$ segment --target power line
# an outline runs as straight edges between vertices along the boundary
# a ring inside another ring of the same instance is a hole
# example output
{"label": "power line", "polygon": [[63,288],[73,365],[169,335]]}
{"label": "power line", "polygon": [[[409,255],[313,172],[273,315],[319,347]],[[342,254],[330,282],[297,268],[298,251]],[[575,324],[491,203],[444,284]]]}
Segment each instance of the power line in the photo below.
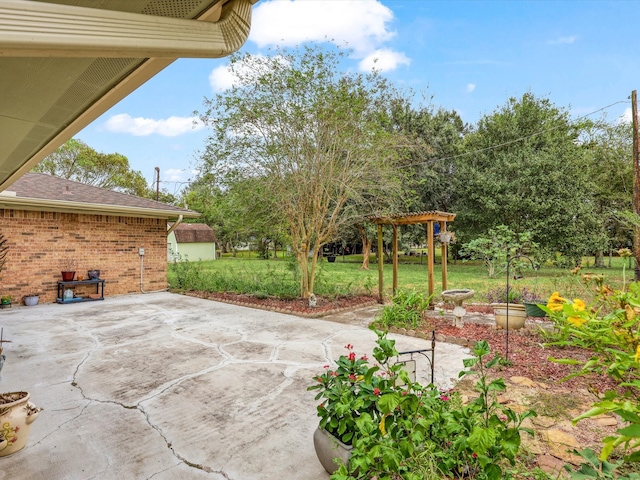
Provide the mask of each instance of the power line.
{"label": "power line", "polygon": [[[411,164],[407,164],[395,168],[403,168],[415,166],[424,165],[441,161],[449,160],[487,151],[499,148],[531,138],[552,131],[561,127],[560,125],[555,127],[543,130],[512,140],[480,149],[451,156],[428,160]],[[631,102],[627,100],[620,100],[589,113],[578,117],[575,120],[577,121],[595,114],[616,105],[624,103],[628,104]]]}

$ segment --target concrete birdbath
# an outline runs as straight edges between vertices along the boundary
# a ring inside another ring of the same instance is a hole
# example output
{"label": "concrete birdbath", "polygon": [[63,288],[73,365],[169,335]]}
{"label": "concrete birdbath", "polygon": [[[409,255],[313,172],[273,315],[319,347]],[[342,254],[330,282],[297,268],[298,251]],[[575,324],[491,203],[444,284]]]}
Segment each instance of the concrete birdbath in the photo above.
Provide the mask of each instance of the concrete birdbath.
{"label": "concrete birdbath", "polygon": [[466,289],[457,289],[455,290],[447,290],[442,292],[441,296],[445,302],[453,302],[454,306],[453,313],[455,317],[454,326],[459,328],[463,328],[463,318],[466,313],[466,310],[463,305],[463,301],[472,298],[475,294],[474,290]]}

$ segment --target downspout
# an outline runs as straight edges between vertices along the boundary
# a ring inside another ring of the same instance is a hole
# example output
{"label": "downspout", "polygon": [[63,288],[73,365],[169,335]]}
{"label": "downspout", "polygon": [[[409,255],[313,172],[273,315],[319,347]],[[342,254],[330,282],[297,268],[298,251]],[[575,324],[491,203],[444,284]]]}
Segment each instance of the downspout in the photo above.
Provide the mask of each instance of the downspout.
{"label": "downspout", "polygon": [[[145,291],[143,285],[144,260],[144,254],[141,254],[140,257],[141,262],[140,263],[140,292],[144,294],[153,293],[163,292],[169,290],[168,288],[152,291]],[[182,223],[183,217],[182,213],[178,218],[176,222],[169,228],[167,232],[167,236],[174,231],[177,226]]]}

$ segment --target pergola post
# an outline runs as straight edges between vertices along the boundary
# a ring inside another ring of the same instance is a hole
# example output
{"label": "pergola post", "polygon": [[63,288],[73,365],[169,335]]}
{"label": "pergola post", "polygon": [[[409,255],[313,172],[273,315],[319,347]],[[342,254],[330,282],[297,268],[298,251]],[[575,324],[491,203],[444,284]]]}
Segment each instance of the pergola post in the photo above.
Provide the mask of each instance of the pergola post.
{"label": "pergola post", "polygon": [[[378,245],[379,295],[380,302],[384,304],[383,255],[383,225],[391,225],[393,229],[393,293],[396,293],[398,286],[398,225],[414,225],[418,224],[427,225],[427,236],[428,290],[430,298],[434,293],[434,271],[435,255],[434,232],[434,223],[438,221],[442,231],[446,231],[446,223],[454,220],[456,214],[440,211],[427,211],[385,216],[369,217],[370,222],[376,223],[378,230]],[[442,273],[443,290],[447,290],[447,242],[443,242],[442,249],[443,262]]]}
{"label": "pergola post", "polygon": [[[448,246],[448,242],[441,241],[441,256],[442,288],[443,291],[447,290],[447,280]],[[440,229],[440,233],[446,232],[447,225],[445,221],[439,221]]]}
{"label": "pergola post", "polygon": [[377,257],[379,280],[379,302],[384,304],[384,296],[383,292],[384,288],[383,262],[383,231],[382,224],[378,224],[377,227],[378,238],[377,247]]}
{"label": "pergola post", "polygon": [[434,245],[434,222],[430,220],[427,223],[427,251],[428,273],[428,290],[429,296],[432,296],[434,292],[434,256],[435,252]]}
{"label": "pergola post", "polygon": [[394,296],[397,292],[398,280],[398,229],[397,225],[393,225],[393,242],[392,246],[393,254],[393,279],[392,290]]}

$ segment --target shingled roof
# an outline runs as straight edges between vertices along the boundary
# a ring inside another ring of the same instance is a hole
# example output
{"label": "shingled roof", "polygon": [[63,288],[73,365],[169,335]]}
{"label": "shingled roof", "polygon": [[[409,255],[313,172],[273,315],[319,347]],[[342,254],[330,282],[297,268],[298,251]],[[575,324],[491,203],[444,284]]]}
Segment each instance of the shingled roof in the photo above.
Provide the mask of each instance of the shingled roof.
{"label": "shingled roof", "polygon": [[179,217],[192,218],[198,217],[199,213],[148,199],[92,186],[61,178],[39,173],[27,173],[15,182],[4,191],[0,193],[0,208],[66,212],[141,217],[163,218],[170,219]]}
{"label": "shingled roof", "polygon": [[191,223],[181,223],[175,228],[174,232],[177,243],[211,243],[216,241],[215,235],[212,229],[207,224]]}

